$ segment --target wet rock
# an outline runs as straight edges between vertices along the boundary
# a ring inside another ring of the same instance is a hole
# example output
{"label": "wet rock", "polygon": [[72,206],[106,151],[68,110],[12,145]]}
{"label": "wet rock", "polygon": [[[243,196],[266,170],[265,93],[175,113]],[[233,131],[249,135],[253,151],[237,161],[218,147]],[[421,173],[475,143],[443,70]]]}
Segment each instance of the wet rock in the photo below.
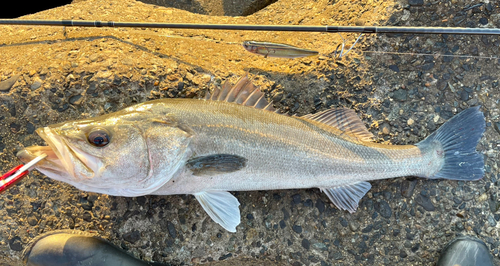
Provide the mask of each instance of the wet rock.
{"label": "wet rock", "polygon": [[63,112],[69,108],[69,104],[68,103],[64,103],[63,105],[56,108],[57,111],[59,112]]}
{"label": "wet rock", "polygon": [[419,194],[416,198],[416,200],[417,204],[421,206],[427,211],[434,211],[435,209],[435,207],[428,196],[425,196],[421,194]]}
{"label": "wet rock", "polygon": [[390,218],[392,215],[392,211],[389,204],[385,201],[381,200],[380,202],[376,202],[374,206],[376,211],[383,217],[386,218]]}
{"label": "wet rock", "polygon": [[141,236],[139,231],[135,230],[132,231],[127,233],[126,232],[123,236],[123,239],[128,242],[132,243],[132,244],[136,242],[140,239]]}
{"label": "wet rock", "polygon": [[0,91],[6,91],[10,90],[10,89],[15,83],[20,76],[19,74],[17,75],[15,75],[5,80],[0,82]]}
{"label": "wet rock", "polygon": [[9,240],[9,245],[12,250],[17,251],[22,251],[23,249],[22,243],[19,237],[17,236],[15,236],[15,237]]}
{"label": "wet rock", "polygon": [[401,184],[401,195],[407,198],[411,198],[412,196],[417,183],[417,182],[416,178],[415,180],[404,180]]}

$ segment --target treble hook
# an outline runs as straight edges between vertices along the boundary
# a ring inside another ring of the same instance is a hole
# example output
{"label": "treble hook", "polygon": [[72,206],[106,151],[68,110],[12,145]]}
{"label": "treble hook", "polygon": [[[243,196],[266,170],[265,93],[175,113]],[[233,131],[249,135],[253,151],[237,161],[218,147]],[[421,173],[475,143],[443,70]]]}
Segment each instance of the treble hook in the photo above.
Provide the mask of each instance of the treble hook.
{"label": "treble hook", "polygon": [[[337,32],[341,38],[342,39],[342,43],[338,45],[335,51],[334,56],[335,57],[341,58],[349,53],[351,50],[357,43],[360,39],[362,37],[363,33],[360,34],[356,40],[348,50],[344,53],[344,49],[346,41],[340,33],[341,32]],[[337,54],[340,46],[341,48],[341,50],[337,57]]]}

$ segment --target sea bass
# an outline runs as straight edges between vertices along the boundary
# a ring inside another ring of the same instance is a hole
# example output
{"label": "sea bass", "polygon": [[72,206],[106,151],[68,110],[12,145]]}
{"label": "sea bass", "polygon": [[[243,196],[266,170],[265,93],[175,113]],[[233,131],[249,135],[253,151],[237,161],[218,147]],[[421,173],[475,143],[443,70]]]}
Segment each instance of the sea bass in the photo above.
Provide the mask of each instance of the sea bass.
{"label": "sea bass", "polygon": [[248,51],[255,54],[262,55],[266,58],[268,57],[289,58],[291,59],[296,58],[313,56],[318,55],[318,52],[312,50],[304,49],[289,45],[276,43],[267,42],[247,41],[243,41],[243,47]]}
{"label": "sea bass", "polygon": [[17,157],[26,162],[43,153],[49,155],[35,167],[50,178],[68,183],[81,190],[119,196],[193,194],[210,217],[228,231],[235,232],[240,221],[239,202],[229,191],[320,188],[339,209],[355,212],[360,200],[372,186],[368,181],[406,176],[460,180],[478,180],[484,176],[484,158],[476,152],[476,147],[485,129],[485,119],[478,107],[469,108],[452,118],[424,140],[415,145],[388,145],[372,142],[373,136],[352,110],[343,108],[332,109],[300,117],[277,114],[260,91],[244,76],[233,88],[229,83],[207,95],[206,99],[160,99],[129,107],[117,112],[93,118],[61,123],[37,129],[37,133],[47,142],[48,146],[31,146],[19,152]]}

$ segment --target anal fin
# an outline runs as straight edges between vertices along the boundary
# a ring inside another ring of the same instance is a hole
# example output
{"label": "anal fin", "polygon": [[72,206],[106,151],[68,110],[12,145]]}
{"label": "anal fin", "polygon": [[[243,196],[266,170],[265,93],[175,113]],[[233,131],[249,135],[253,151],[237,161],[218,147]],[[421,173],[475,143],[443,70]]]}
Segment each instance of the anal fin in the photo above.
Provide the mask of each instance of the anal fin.
{"label": "anal fin", "polygon": [[371,188],[371,184],[368,182],[355,182],[357,183],[346,184],[348,185],[339,186],[331,188],[320,188],[339,209],[346,210],[351,213],[355,212],[361,199]]}
{"label": "anal fin", "polygon": [[236,226],[240,224],[240,219],[239,202],[233,195],[228,192],[224,191],[210,191],[206,192],[202,192],[196,193],[194,195],[203,208],[207,213],[215,222],[219,224],[225,229],[230,232],[236,232]]}

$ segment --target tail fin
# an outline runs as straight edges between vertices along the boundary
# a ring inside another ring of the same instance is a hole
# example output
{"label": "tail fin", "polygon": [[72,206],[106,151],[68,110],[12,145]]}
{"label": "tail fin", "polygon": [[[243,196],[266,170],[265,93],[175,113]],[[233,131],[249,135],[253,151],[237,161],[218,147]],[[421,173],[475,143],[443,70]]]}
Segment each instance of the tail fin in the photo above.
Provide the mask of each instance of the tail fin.
{"label": "tail fin", "polygon": [[485,119],[483,113],[479,110],[480,106],[476,106],[465,110],[451,118],[436,131],[430,135],[424,140],[416,145],[423,148],[437,142],[440,143],[444,153],[444,164],[440,171],[433,176],[428,177],[434,179],[441,178],[445,179],[471,181],[481,179],[484,174],[484,161],[483,156],[476,151],[476,147],[485,130]]}

